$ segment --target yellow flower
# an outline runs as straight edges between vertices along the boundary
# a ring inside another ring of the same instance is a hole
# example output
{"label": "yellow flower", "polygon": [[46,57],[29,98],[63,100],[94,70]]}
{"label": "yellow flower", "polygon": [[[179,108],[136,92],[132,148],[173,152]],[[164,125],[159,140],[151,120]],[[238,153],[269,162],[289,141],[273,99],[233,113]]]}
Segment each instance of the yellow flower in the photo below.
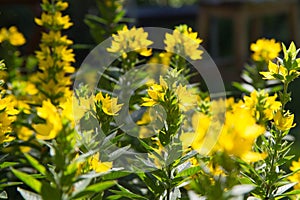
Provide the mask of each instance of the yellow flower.
{"label": "yellow flower", "polygon": [[160,76],[160,84],[156,84],[151,81],[148,83],[149,87],[149,88],[147,91],[149,97],[144,97],[142,98],[143,102],[141,105],[142,106],[150,107],[155,105],[159,103],[160,101],[164,101],[164,99],[165,93],[168,88],[168,86],[164,79]]}
{"label": "yellow flower", "polygon": [[61,12],[55,12],[54,14],[50,13],[48,14],[44,12],[41,16],[41,19],[35,18],[36,25],[37,24],[41,26],[50,27],[56,27],[56,29],[67,29],[73,25],[73,24],[74,23],[70,22],[70,18],[68,15],[64,16],[63,17]]}
{"label": "yellow flower", "polygon": [[61,117],[67,119],[69,124],[70,123],[71,123],[73,127],[74,126],[75,126],[74,122],[75,122],[73,110],[72,97],[72,95],[71,95],[67,98],[66,98],[65,102],[61,102],[59,106],[62,110],[61,113]]}
{"label": "yellow flower", "polygon": [[[296,189],[300,189],[300,171],[297,172],[293,174],[294,175],[288,177],[288,179],[292,182],[297,182],[297,183],[294,187],[295,191]],[[298,170],[300,170],[300,157],[298,161],[294,161],[292,162],[292,166],[290,168],[291,171],[294,172]]]}
{"label": "yellow flower", "polygon": [[158,77],[161,75],[166,75],[171,61],[171,58],[172,54],[168,52],[166,52],[162,53],[156,54],[151,57],[149,61],[146,69],[148,73],[153,75],[153,77]]}
{"label": "yellow flower", "polygon": [[298,74],[300,73],[292,69],[289,73],[288,70],[286,68],[281,65],[278,65],[270,61],[269,60],[268,70],[270,71],[264,72],[260,72],[260,74],[264,76],[263,79],[274,80],[278,79],[282,81],[283,83],[286,79],[287,75],[291,74],[292,73],[298,73]]}
{"label": "yellow flower", "polygon": [[188,148],[190,146],[195,150],[200,151],[203,146],[204,139],[207,133],[208,129],[211,124],[211,117],[209,117],[209,116],[199,112],[196,112],[192,117],[192,126],[194,131],[192,132],[183,133],[180,137],[180,139],[182,142],[183,148],[184,150]]}
{"label": "yellow flower", "polygon": [[88,111],[94,110],[94,96],[90,95],[92,96],[86,97],[82,97],[74,99],[73,100],[74,116],[74,120],[77,121],[81,119]]}
{"label": "yellow flower", "polygon": [[107,93],[105,97],[104,98],[101,92],[99,92],[95,97],[94,101],[102,103],[101,104],[101,107],[103,111],[105,114],[113,116],[113,115],[117,115],[117,114],[121,109],[123,104],[117,104],[118,98],[111,98]]}
{"label": "yellow flower", "polygon": [[6,28],[2,28],[0,31],[0,43],[6,40],[9,41],[10,44],[14,46],[20,46],[24,44],[25,44],[26,41],[22,33],[18,32],[17,28],[14,25],[7,30]]}
{"label": "yellow flower", "polygon": [[151,110],[147,109],[142,116],[142,118],[135,123],[138,125],[145,125],[150,123],[151,122],[151,118],[150,111]]}
{"label": "yellow flower", "polygon": [[199,50],[198,49],[202,40],[198,38],[197,37],[197,33],[191,31],[193,30],[185,25],[181,25],[176,27],[172,34],[166,33],[164,42],[166,46],[165,47],[166,51],[168,52],[177,54],[189,57],[193,60],[202,59],[201,54],[202,56],[203,51]]}
{"label": "yellow flower", "polygon": [[254,61],[264,61],[268,62],[271,60],[272,60],[278,56],[281,50],[281,45],[273,39],[264,39],[264,38],[256,41],[256,43],[252,43],[250,47],[251,51],[253,51],[252,57]]}
{"label": "yellow flower", "polygon": [[143,28],[138,28],[134,27],[129,30],[128,30],[127,26],[124,26],[123,29],[112,35],[113,39],[111,47],[106,49],[108,52],[115,53],[122,56],[125,59],[127,57],[127,53],[131,51],[135,51],[139,53],[140,55],[145,56],[150,56],[152,53],[151,49],[147,49],[150,44],[154,43],[146,38],[148,38],[148,33],[143,30]]}
{"label": "yellow flower", "polygon": [[177,96],[179,104],[179,107],[184,111],[186,111],[196,106],[197,104],[197,100],[199,100],[198,96],[193,93],[195,92],[191,89],[187,89],[187,87],[180,84],[176,89],[175,93]]}
{"label": "yellow flower", "polygon": [[165,91],[164,91],[162,86],[157,84],[153,84],[148,90],[147,93],[148,91],[149,99],[148,97],[144,97],[142,98],[143,102],[141,105],[142,106],[150,107],[155,105],[159,103],[160,101],[164,101],[164,99]]}
{"label": "yellow flower", "polygon": [[255,118],[253,118],[250,111],[246,109],[236,109],[238,110],[226,112],[226,116],[225,123],[222,129],[217,145],[217,149],[225,152],[231,155],[238,157],[247,162],[255,162],[259,160],[263,159],[268,155],[265,153],[252,152],[252,148],[257,137],[261,135],[265,132],[265,128],[257,124]]}
{"label": "yellow flower", "polygon": [[4,142],[8,142],[13,140],[15,138],[11,136],[8,133],[12,132],[12,123],[17,119],[13,116],[9,116],[7,112],[3,111],[1,112],[0,113],[0,144]]}
{"label": "yellow flower", "polygon": [[17,102],[14,96],[10,95],[3,97],[2,99],[0,95],[0,112],[4,111],[5,112],[9,115],[16,115],[20,112],[14,108],[17,106]]}
{"label": "yellow flower", "polygon": [[62,37],[61,32],[50,30],[49,33],[42,33],[42,37],[41,41],[45,44],[50,44],[51,46],[54,42],[57,45],[72,45],[73,43],[73,41],[68,39],[67,40],[67,36],[63,36]]}
{"label": "yellow flower", "polygon": [[24,126],[20,127],[18,130],[17,128],[17,132],[18,138],[24,141],[27,141],[34,133],[34,131]]}
{"label": "yellow flower", "polygon": [[170,65],[171,57],[172,54],[168,52],[162,52],[164,53],[159,53],[157,57],[157,54],[151,57],[151,60],[150,58],[149,63],[154,63],[161,64],[165,66],[169,66]]}
{"label": "yellow flower", "polygon": [[294,118],[294,114],[289,114],[291,113],[287,112],[284,114],[283,115],[281,111],[277,111],[274,117],[274,123],[277,129],[281,131],[285,131],[290,129],[296,125],[297,124],[293,124]]}
{"label": "yellow flower", "polygon": [[250,96],[244,96],[244,103],[242,106],[251,111],[253,116],[255,117],[258,122],[263,122],[267,120],[272,120],[274,116],[274,113],[281,107],[281,103],[280,101],[276,101],[277,97],[277,93],[273,96],[269,96],[264,90],[259,91],[253,90],[255,91],[251,92]]}
{"label": "yellow flower", "polygon": [[105,172],[109,171],[112,167],[112,162],[101,162],[99,158],[100,155],[99,152],[98,152],[88,159],[89,167],[90,165],[90,170],[93,170],[98,173]]}
{"label": "yellow flower", "polygon": [[50,100],[46,100],[42,102],[42,107],[38,107],[37,110],[37,115],[41,118],[45,120],[45,123],[37,124],[33,124],[32,126],[36,131],[36,138],[43,140],[50,140],[55,138],[59,133],[62,129],[62,124],[60,116],[56,107],[52,104]]}

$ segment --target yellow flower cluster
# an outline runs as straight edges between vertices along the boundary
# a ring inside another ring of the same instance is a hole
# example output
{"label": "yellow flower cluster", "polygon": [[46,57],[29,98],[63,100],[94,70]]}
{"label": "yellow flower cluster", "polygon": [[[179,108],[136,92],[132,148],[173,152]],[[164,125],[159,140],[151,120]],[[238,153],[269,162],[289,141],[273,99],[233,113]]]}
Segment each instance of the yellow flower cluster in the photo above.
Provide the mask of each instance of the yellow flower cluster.
{"label": "yellow flower cluster", "polygon": [[180,55],[185,56],[192,59],[193,60],[202,59],[201,55],[203,54],[203,51],[199,50],[200,42],[201,44],[202,40],[198,38],[197,32],[192,32],[192,29],[190,28],[186,25],[181,25],[176,27],[172,34],[166,33],[164,42],[166,46],[165,47],[166,51],[172,53]]}
{"label": "yellow flower cluster", "polygon": [[[57,135],[62,131],[64,123],[68,123],[72,127],[74,127],[74,117],[73,115],[71,99],[69,98],[68,98],[58,106],[53,105],[50,99],[45,100],[42,102],[42,106],[36,108],[37,110],[37,116],[43,120],[44,120],[44,123],[41,123],[33,124],[32,127],[35,131],[35,135],[37,139],[44,140],[50,140],[56,138]],[[30,129],[26,127],[21,127],[17,132],[19,138],[26,141],[33,134],[33,130]]]}
{"label": "yellow flower cluster", "polygon": [[62,129],[62,126],[61,119],[56,107],[48,100],[47,101],[43,101],[42,106],[42,107],[37,108],[37,112],[38,116],[46,121],[46,123],[40,124],[34,124],[33,127],[36,131],[36,138],[44,140],[49,140],[54,139],[57,135]]}
{"label": "yellow flower cluster", "polygon": [[[175,85],[174,83],[170,89],[174,90],[174,94],[176,95],[178,102],[179,107],[182,111],[186,111],[194,107],[195,107],[196,103],[198,99],[197,95],[194,94],[193,90],[192,90],[181,84],[180,83],[177,87],[176,82]],[[168,85],[165,80],[161,77],[160,78],[160,84],[158,84],[152,83],[147,91],[149,97],[144,97],[142,98],[143,102],[141,105],[142,106],[150,107],[160,103],[161,102],[165,101],[165,94],[168,88],[169,88]]]}
{"label": "yellow flower cluster", "polygon": [[68,3],[57,0],[49,2],[48,0],[43,0],[43,7],[44,11],[40,19],[35,19],[35,21],[38,25],[46,27],[50,31],[42,34],[40,49],[36,54],[41,72],[37,74],[36,80],[39,91],[40,89],[39,97],[40,101],[46,100],[49,98],[53,104],[57,105],[62,102],[69,97],[71,93],[69,87],[71,83],[70,77],[66,75],[74,72],[76,70],[71,65],[72,62],[75,62],[73,50],[68,48],[69,44],[70,45],[74,43],[66,37],[61,35],[61,30],[69,28],[72,24],[68,15],[64,16],[60,13],[68,7]]}
{"label": "yellow flower cluster", "polygon": [[[12,124],[16,119],[16,115],[20,112],[14,107],[16,107],[16,103],[12,95],[3,96],[5,95],[5,91],[0,87],[0,144],[5,143],[3,142],[8,142],[14,139],[15,138],[9,135],[12,131]],[[4,70],[5,69],[5,65],[2,60],[0,62],[0,71]],[[4,81],[0,80],[0,85],[1,87],[3,83],[4,85]]]}
{"label": "yellow flower cluster", "polygon": [[59,12],[64,10],[68,7],[68,3],[67,2],[63,2],[60,0],[52,1],[51,3],[47,0],[43,0],[42,2],[44,6],[44,7],[47,12],[42,13],[41,19],[36,18],[35,21],[38,25],[43,26],[52,30],[52,29],[58,31],[62,29],[67,29],[71,26],[74,24],[70,22],[70,18],[68,15],[64,16],[61,14],[63,13]]}
{"label": "yellow flower cluster", "polygon": [[245,108],[249,109],[254,117],[255,117],[256,121],[260,123],[263,123],[269,120],[273,120],[275,112],[280,109],[281,105],[281,102],[276,100],[277,99],[277,95],[271,96],[265,91],[263,90],[259,91],[253,90],[255,91],[251,92],[250,96],[245,96],[244,99],[245,105],[244,103]]}
{"label": "yellow flower cluster", "polygon": [[161,76],[160,78],[160,84],[154,84],[156,83],[151,84],[150,88],[147,91],[149,97],[144,97],[142,98],[143,102],[141,105],[143,106],[150,107],[155,105],[165,100],[164,99],[164,98],[167,87],[168,88],[167,84]]}
{"label": "yellow flower cluster", "polygon": [[21,34],[15,26],[11,26],[9,29],[3,28],[1,28],[0,33],[0,43],[2,43],[4,41],[8,41],[11,45],[16,46],[20,46],[24,44],[25,44],[26,41],[22,33]]}
{"label": "yellow flower cluster", "polygon": [[4,142],[8,142],[13,140],[15,138],[11,136],[8,134],[12,132],[12,123],[16,120],[16,116],[19,112],[16,108],[15,110],[16,102],[15,103],[14,98],[11,96],[6,96],[3,98],[2,99],[2,95],[0,95],[0,144],[2,144]]}
{"label": "yellow flower cluster", "polygon": [[94,99],[97,104],[101,104],[100,107],[101,107],[103,112],[108,115],[112,116],[117,115],[117,114],[121,109],[123,104],[117,104],[118,98],[111,98],[107,93],[105,97],[102,94],[102,92],[99,92],[95,97]]}
{"label": "yellow flower cluster", "polygon": [[252,59],[255,61],[263,61],[268,62],[271,60],[275,59],[279,54],[281,50],[281,45],[273,39],[267,39],[263,38],[258,40],[257,39],[256,43],[251,44],[250,48],[252,52],[253,50]]}
{"label": "yellow flower cluster", "polygon": [[279,80],[284,83],[284,82],[288,81],[288,78],[291,77],[296,77],[300,75],[300,72],[296,71],[298,70],[289,70],[281,65],[282,64],[276,64],[270,61],[268,67],[268,71],[264,72],[260,72],[261,75],[263,75],[263,78],[269,80]]}
{"label": "yellow flower cluster", "polygon": [[231,155],[238,157],[247,162],[255,162],[259,160],[264,159],[267,155],[266,153],[262,153],[254,152],[252,148],[254,144],[257,137],[265,133],[265,128],[262,126],[257,124],[255,119],[250,112],[246,109],[242,108],[226,112],[226,116],[225,123],[220,134],[217,144],[217,149],[225,152]]}
{"label": "yellow flower cluster", "polygon": [[115,53],[119,55],[123,58],[127,58],[127,54],[132,51],[137,51],[140,55],[145,56],[149,56],[153,53],[151,49],[147,49],[150,44],[154,43],[146,38],[148,38],[148,33],[143,30],[143,28],[138,28],[134,27],[130,29],[127,28],[127,26],[124,26],[122,30],[118,31],[117,34],[113,34],[112,37],[113,38],[111,47],[106,49],[108,52]]}
{"label": "yellow flower cluster", "polygon": [[294,189],[300,189],[300,157],[298,161],[294,161],[292,162],[292,166],[290,168],[291,171],[296,173],[292,174],[294,175],[288,177],[288,179],[292,182],[298,183],[294,186]]}
{"label": "yellow flower cluster", "polygon": [[[211,153],[219,151],[225,152],[229,155],[235,156],[247,162],[255,162],[259,160],[264,159],[267,155],[264,153],[258,153],[253,151],[253,146],[257,137],[265,133],[265,128],[262,126],[257,124],[255,119],[251,114],[250,110],[246,109],[241,102],[237,103],[233,103],[229,100],[231,102],[226,102],[227,106],[226,116],[224,124],[222,125],[220,119],[213,119],[212,116],[197,112],[193,115],[192,120],[192,124],[194,132],[190,132],[182,134],[181,139],[183,143],[183,147],[186,148],[190,145],[193,149],[202,152],[204,148],[211,148],[210,154]],[[209,147],[204,143],[206,139],[217,140],[216,145]],[[219,129],[216,127],[219,127],[221,131],[219,135],[215,131]],[[221,102],[213,102],[213,104],[218,104]]]}

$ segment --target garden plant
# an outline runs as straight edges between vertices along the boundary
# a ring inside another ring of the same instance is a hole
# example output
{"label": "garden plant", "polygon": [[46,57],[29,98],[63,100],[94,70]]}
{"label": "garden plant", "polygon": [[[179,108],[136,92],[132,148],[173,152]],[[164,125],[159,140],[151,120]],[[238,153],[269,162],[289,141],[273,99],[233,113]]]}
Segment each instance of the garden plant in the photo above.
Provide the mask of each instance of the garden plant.
{"label": "garden plant", "polygon": [[72,1],[55,0],[41,0],[42,15],[33,19],[37,26],[42,27],[40,43],[33,56],[23,56],[18,48],[26,43],[26,39],[16,26],[1,27],[0,34],[0,199],[43,199],[47,200],[62,199],[66,200],[75,199],[154,199],[161,200],[194,199],[222,200],[237,199],[300,199],[300,160],[292,152],[294,140],[289,131],[296,126],[293,111],[286,107],[292,100],[289,86],[300,74],[299,50],[293,43],[286,45],[275,40],[262,38],[251,44],[250,49],[252,54],[241,75],[243,81],[232,83],[239,91],[239,95],[231,96],[218,81],[220,75],[206,51],[201,47],[202,41],[200,36],[185,24],[177,25],[173,30],[130,26],[131,19],[125,18],[124,2],[120,0],[95,0],[102,17],[88,14],[84,20],[89,29],[83,31],[93,37],[95,45],[79,68],[75,68],[74,42],[63,33],[73,26],[72,17],[64,13]]}

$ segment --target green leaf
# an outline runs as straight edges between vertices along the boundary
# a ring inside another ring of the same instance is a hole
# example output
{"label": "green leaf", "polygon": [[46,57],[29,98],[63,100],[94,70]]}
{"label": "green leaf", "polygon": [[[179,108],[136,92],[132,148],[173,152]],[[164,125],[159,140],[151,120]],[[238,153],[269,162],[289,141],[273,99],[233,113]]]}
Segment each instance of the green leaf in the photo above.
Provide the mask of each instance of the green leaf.
{"label": "green leaf", "polygon": [[130,174],[129,172],[117,171],[111,171],[111,172],[102,176],[102,180],[113,180],[126,176]]}
{"label": "green leaf", "polygon": [[168,178],[166,173],[162,170],[156,170],[150,173],[155,177],[155,178],[161,182],[169,181],[167,180],[170,178]]}
{"label": "green leaf", "polygon": [[135,194],[127,189],[120,185],[117,185],[121,191],[114,190],[110,190],[112,193],[123,196],[124,197],[125,197],[135,200],[141,199],[144,200],[148,200],[148,199],[142,196]]}
{"label": "green leaf", "polygon": [[282,43],[282,49],[284,54],[284,58],[285,60],[288,59],[288,55],[286,47],[284,43]]}
{"label": "green leaf", "polygon": [[115,185],[116,183],[116,181],[107,181],[103,182],[97,183],[96,184],[89,186],[84,190],[83,191],[79,193],[74,196],[73,195],[73,199],[80,198],[82,198],[90,194],[103,192],[105,190]]}
{"label": "green leaf", "polygon": [[251,92],[253,88],[254,87],[248,84],[244,83],[241,83],[243,84],[237,82],[233,82],[232,85],[236,88],[242,92],[248,93],[247,94]]}
{"label": "green leaf", "polygon": [[23,189],[18,187],[17,189],[18,193],[19,191],[21,195],[25,200],[42,200],[42,197],[39,195],[30,191],[26,190]]}
{"label": "green leaf", "polygon": [[289,183],[278,188],[274,196],[276,197],[277,196],[281,195],[286,191],[293,187],[293,186],[297,184],[297,182],[293,183]]}
{"label": "green leaf", "polygon": [[158,195],[162,194],[164,192],[164,188],[159,185],[157,185],[154,178],[153,177],[149,177],[152,175],[145,173],[137,173],[137,174],[141,179],[147,186],[148,188],[153,194]]}
{"label": "green leaf", "polygon": [[179,173],[175,176],[175,178],[184,177],[191,176],[198,173],[201,169],[201,167],[199,166],[195,166],[197,167],[192,167],[184,170]]}
{"label": "green leaf", "polygon": [[3,188],[11,186],[20,185],[24,183],[22,182],[8,182],[6,183],[2,183],[0,184],[0,188]]}
{"label": "green leaf", "polygon": [[38,161],[34,158],[28,154],[24,154],[27,159],[32,166],[38,171],[42,174],[45,175],[46,175],[47,170],[46,169],[43,165],[39,164],[39,161]]}
{"label": "green leaf", "polygon": [[110,195],[110,196],[106,198],[109,200],[118,200],[122,198],[122,195]]}
{"label": "green leaf", "polygon": [[107,24],[107,21],[104,19],[94,15],[87,14],[85,17],[85,20],[87,20],[91,22],[96,22],[102,24]]}
{"label": "green leaf", "polygon": [[183,156],[183,157],[180,158],[180,162],[175,165],[176,166],[183,164],[185,162],[191,158],[198,154],[198,152],[194,150],[191,151]]}
{"label": "green leaf", "polygon": [[79,193],[83,191],[90,183],[92,179],[83,179],[79,181],[74,184],[73,191],[73,196],[74,196]]}
{"label": "green leaf", "polygon": [[109,157],[110,160],[114,160],[116,159],[126,152],[127,152],[128,149],[130,149],[130,145],[127,145],[127,146],[120,148],[110,154]]}
{"label": "green leaf", "polygon": [[282,196],[288,196],[300,194],[300,190],[292,190],[292,191],[282,194]]}
{"label": "green leaf", "polygon": [[0,169],[3,169],[7,167],[11,167],[19,163],[15,162],[4,162],[0,164]]}
{"label": "green leaf", "polygon": [[11,171],[12,169],[13,174],[27,185],[32,189],[38,193],[42,192],[41,191],[41,189],[42,185],[41,182],[36,179],[32,177],[32,175],[27,174],[23,172],[16,170],[12,168]]}

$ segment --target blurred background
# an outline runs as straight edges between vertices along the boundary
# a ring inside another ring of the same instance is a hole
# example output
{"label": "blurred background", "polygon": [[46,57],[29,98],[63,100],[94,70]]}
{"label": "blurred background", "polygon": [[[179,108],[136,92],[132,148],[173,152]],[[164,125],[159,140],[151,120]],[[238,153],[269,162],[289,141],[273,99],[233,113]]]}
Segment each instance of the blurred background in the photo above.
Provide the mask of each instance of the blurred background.
{"label": "blurred background", "polygon": [[[273,38],[288,45],[291,41],[295,41],[297,47],[300,47],[300,30],[299,32],[300,21],[299,10],[300,0],[127,0],[125,2],[126,16],[133,19],[128,26],[145,26],[161,27],[173,29],[175,25],[186,24],[199,32],[199,37],[204,40],[202,44],[215,61],[223,77],[227,90],[235,92],[230,82],[240,80],[240,74],[244,64],[249,61],[251,53],[249,49],[251,43],[260,38]],[[25,36],[27,41],[25,45],[21,47],[21,52],[25,55],[34,54],[34,50],[38,49],[41,29],[34,22],[34,17],[40,17],[41,11],[38,0],[0,0],[0,27],[9,27],[15,25]],[[82,46],[79,48],[75,48],[76,60],[76,67],[79,67],[85,56],[89,53],[89,49],[83,47],[95,44],[89,32],[89,28],[84,22],[85,14],[101,15],[96,6],[95,0],[69,0],[70,8],[66,11],[71,17],[74,26],[65,32],[75,43],[74,47]],[[297,138],[294,151],[299,157],[300,153],[300,104],[298,105],[300,101],[300,80],[291,83],[293,103],[288,105],[294,114],[298,125],[293,130],[292,134]]]}

